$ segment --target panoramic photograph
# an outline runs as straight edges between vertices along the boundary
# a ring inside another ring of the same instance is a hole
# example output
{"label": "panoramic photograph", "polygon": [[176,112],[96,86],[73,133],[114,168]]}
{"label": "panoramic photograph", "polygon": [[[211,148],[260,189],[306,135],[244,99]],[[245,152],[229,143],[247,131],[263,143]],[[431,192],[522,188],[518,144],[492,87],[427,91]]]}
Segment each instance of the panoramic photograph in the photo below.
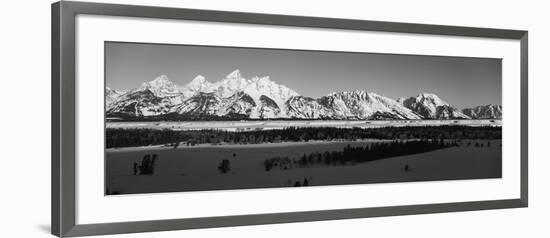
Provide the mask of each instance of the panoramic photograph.
{"label": "panoramic photograph", "polygon": [[269,188],[298,189],[302,187],[316,186],[502,178],[502,59],[302,50],[117,42],[105,42],[105,195]]}

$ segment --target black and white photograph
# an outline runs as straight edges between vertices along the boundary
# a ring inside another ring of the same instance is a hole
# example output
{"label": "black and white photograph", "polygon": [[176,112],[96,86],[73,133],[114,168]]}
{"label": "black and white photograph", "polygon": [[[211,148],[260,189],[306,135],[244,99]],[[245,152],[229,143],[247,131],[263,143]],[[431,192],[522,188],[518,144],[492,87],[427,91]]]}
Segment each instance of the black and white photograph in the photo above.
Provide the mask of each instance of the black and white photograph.
{"label": "black and white photograph", "polygon": [[118,42],[105,42],[105,195],[267,188],[297,189],[310,186],[349,185],[400,182],[419,182],[449,180],[502,178],[502,59],[484,58],[281,49]]}

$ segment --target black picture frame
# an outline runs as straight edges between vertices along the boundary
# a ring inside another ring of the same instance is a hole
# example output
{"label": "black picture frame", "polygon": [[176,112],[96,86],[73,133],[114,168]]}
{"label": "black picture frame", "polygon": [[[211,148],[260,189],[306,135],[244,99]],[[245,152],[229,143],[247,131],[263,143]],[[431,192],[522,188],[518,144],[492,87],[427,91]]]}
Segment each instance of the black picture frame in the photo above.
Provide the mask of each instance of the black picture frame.
{"label": "black picture frame", "polygon": [[[141,6],[61,1],[52,4],[51,61],[52,65],[51,78],[52,105],[51,124],[52,131],[51,168],[52,181],[51,202],[51,234],[61,237],[65,237],[188,229],[235,226],[360,218],[479,210],[528,207],[528,44],[528,31],[419,24],[341,19],[248,13]],[[493,38],[498,39],[511,39],[520,41],[521,107],[521,168],[520,197],[515,199],[414,205],[331,210],[228,216],[109,223],[93,224],[76,224],[75,220],[76,216],[75,131],[75,17],[80,14],[186,20],[305,27],[407,33]]]}

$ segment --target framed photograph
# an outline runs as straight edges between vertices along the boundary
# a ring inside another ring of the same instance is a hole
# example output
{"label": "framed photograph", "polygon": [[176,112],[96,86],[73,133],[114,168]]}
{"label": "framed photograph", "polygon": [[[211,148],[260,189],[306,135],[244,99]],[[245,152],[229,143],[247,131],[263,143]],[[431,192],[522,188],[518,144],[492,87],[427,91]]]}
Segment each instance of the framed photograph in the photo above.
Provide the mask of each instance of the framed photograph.
{"label": "framed photograph", "polygon": [[341,219],[527,207],[527,31],[230,12],[62,1],[52,5],[52,233],[61,237]]}

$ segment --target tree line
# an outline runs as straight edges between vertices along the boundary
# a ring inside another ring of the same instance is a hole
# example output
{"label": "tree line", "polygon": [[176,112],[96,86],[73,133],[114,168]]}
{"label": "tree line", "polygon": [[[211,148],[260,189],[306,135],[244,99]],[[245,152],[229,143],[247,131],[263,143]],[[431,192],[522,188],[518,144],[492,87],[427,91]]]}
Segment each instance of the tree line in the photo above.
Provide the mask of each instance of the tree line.
{"label": "tree line", "polygon": [[363,139],[387,139],[391,140],[420,139],[485,139],[489,140],[494,139],[501,139],[501,127],[492,127],[486,126],[474,127],[466,126],[453,125],[449,126],[436,126],[414,127],[409,126],[399,127],[365,128],[305,127],[293,127],[277,130],[225,131],[227,130],[198,130],[178,131],[167,129],[140,129],[132,128],[128,129],[114,128],[108,128],[106,131],[106,148],[157,145],[167,144],[176,147],[181,144],[185,146],[191,146],[197,144],[214,144],[219,143],[242,144],[274,143],[283,142],[294,142],[314,140],[344,140],[349,141]]}
{"label": "tree line", "polygon": [[351,165],[399,156],[423,153],[450,147],[459,146],[458,141],[447,141],[442,139],[438,140],[426,140],[406,141],[400,141],[373,143],[369,145],[354,147],[348,144],[342,151],[322,152],[316,152],[305,154],[298,158],[294,159],[287,157],[276,157],[264,160],[263,165],[265,171],[270,171],[274,169],[287,170],[287,169],[302,168],[325,166],[332,166]]}

